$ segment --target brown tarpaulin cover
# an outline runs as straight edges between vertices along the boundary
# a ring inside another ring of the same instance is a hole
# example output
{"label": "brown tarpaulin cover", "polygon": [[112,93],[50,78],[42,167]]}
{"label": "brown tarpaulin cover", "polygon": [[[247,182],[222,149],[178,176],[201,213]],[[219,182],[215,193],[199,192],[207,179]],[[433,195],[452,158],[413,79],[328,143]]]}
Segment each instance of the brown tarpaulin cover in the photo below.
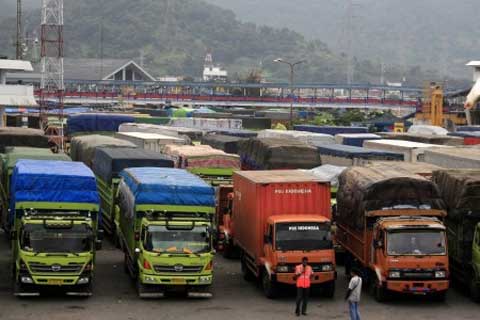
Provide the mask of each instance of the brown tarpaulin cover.
{"label": "brown tarpaulin cover", "polygon": [[44,133],[42,130],[26,128],[14,127],[2,127],[0,130],[0,152],[5,152],[5,147],[9,146],[26,147],[47,148],[49,147],[48,142],[48,137],[44,135]]}
{"label": "brown tarpaulin cover", "polygon": [[321,165],[320,155],[315,147],[311,147],[299,141],[288,139],[262,138],[255,138],[239,142],[239,152],[242,162],[242,168],[252,170],[294,169],[311,169]]}
{"label": "brown tarpaulin cover", "polygon": [[341,174],[339,180],[339,189],[337,195],[337,221],[342,224],[346,224],[355,229],[363,229],[364,223],[364,216],[367,211],[379,210],[396,207],[408,206],[408,207],[440,209],[444,209],[444,204],[440,196],[438,189],[433,182],[418,175],[408,173],[404,171],[399,171],[394,168],[384,168],[378,169],[374,168],[352,167]]}

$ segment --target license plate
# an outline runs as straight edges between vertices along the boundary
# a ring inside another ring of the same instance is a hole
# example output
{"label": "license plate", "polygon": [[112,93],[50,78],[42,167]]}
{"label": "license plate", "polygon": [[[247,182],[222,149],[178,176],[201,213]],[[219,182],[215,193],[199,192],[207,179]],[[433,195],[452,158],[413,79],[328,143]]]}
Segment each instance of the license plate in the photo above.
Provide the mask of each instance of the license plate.
{"label": "license plate", "polygon": [[179,284],[184,284],[186,283],[185,279],[181,278],[173,278],[172,281],[172,283]]}
{"label": "license plate", "polygon": [[63,284],[63,280],[59,279],[50,279],[46,282],[50,285],[61,285]]}

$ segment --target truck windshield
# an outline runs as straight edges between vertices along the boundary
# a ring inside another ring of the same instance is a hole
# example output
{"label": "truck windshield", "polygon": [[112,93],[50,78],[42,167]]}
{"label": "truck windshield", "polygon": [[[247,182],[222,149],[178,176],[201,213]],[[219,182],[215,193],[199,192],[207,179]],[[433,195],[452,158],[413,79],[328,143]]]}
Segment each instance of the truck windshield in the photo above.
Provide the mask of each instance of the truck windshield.
{"label": "truck windshield", "polygon": [[331,226],[327,223],[321,223],[307,222],[305,223],[278,223],[276,226],[276,250],[283,251],[300,250],[304,251],[330,249],[332,248],[331,231]]}
{"label": "truck windshield", "polygon": [[148,251],[162,253],[180,253],[184,254],[195,253],[203,253],[210,252],[211,248],[210,241],[210,234],[205,226],[201,227],[195,227],[191,230],[185,230],[173,229],[162,226],[148,226],[143,247]]}
{"label": "truck windshield", "polygon": [[401,231],[392,231],[387,234],[387,255],[446,255],[446,249],[445,232],[440,230],[403,230]]}
{"label": "truck windshield", "polygon": [[70,227],[60,228],[49,228],[42,225],[26,225],[21,235],[20,243],[22,250],[38,253],[79,253],[88,252],[92,249],[93,237],[93,233],[91,227],[87,225],[74,225]]}

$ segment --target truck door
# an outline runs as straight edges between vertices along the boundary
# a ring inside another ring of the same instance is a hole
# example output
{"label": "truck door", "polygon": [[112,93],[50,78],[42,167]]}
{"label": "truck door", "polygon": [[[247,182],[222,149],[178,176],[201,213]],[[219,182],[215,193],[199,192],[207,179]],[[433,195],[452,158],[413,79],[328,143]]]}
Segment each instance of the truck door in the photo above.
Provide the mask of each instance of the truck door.
{"label": "truck door", "polygon": [[273,227],[272,225],[268,225],[267,230],[265,236],[265,240],[269,240],[264,242],[264,254],[267,262],[272,262],[273,253],[274,237]]}
{"label": "truck door", "polygon": [[371,258],[371,262],[374,266],[375,265],[381,264],[384,259],[385,239],[385,235],[383,231],[384,230],[376,230],[374,234],[374,238]]}

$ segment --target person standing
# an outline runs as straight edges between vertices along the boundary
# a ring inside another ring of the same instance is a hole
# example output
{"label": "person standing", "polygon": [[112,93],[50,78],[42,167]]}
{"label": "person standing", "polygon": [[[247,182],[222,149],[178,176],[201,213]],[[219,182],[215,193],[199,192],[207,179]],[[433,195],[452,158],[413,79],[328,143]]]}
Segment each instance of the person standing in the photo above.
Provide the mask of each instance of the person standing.
{"label": "person standing", "polygon": [[308,300],[310,292],[311,280],[313,276],[313,272],[312,268],[308,264],[308,258],[303,256],[302,260],[302,264],[295,266],[295,277],[297,289],[296,308],[295,314],[300,317],[300,310],[303,315],[307,315],[307,308]]}
{"label": "person standing", "polygon": [[351,278],[345,298],[349,305],[350,319],[353,320],[360,320],[359,305],[360,300],[361,296],[362,286],[362,278],[360,277],[360,273],[357,269],[353,268],[351,271]]}

